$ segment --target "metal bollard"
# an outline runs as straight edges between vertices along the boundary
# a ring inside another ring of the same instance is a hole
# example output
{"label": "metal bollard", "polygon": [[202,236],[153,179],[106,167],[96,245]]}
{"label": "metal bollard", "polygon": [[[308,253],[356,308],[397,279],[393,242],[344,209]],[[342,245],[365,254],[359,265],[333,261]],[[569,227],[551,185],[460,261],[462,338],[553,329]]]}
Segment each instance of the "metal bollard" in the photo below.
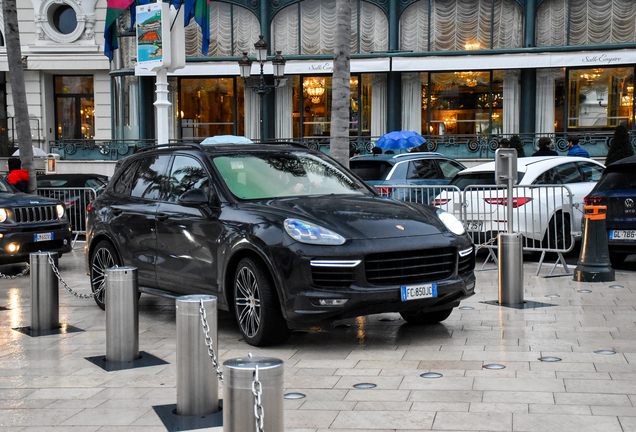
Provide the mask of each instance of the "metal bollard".
{"label": "metal bollard", "polygon": [[[59,283],[51,266],[48,261],[48,252],[30,253],[31,307],[31,330],[35,332],[48,331],[60,328],[59,317]],[[58,254],[52,251],[51,256],[56,266],[58,265]]]}
{"label": "metal bollard", "polygon": [[209,295],[189,295],[176,298],[177,357],[177,414],[185,416],[203,416],[219,412],[218,387],[218,381],[216,371],[211,360],[205,340],[205,335],[201,321],[200,304],[202,299],[210,329],[209,333],[213,341],[214,353],[218,352],[217,345],[217,297]]}
{"label": "metal bollard", "polygon": [[500,233],[498,236],[499,258],[499,268],[498,272],[499,282],[499,304],[508,305],[519,305],[524,303],[523,270],[523,256],[522,235],[519,233]]}
{"label": "metal bollard", "polygon": [[606,216],[607,206],[602,206],[586,205],[584,208],[585,226],[579,259],[574,273],[573,280],[581,282],[606,282],[615,280],[615,271],[611,266],[611,262],[609,258],[608,237],[606,226]]}
{"label": "metal bollard", "polygon": [[259,375],[262,391],[263,432],[284,432],[283,402],[284,366],[282,360],[274,358],[260,357],[252,358],[237,358],[224,361],[224,393],[223,432],[242,432],[255,430],[256,421],[255,416],[255,398],[252,392],[256,367],[258,366]]}
{"label": "metal bollard", "polygon": [[126,362],[131,362],[139,359],[139,329],[138,300],[137,267],[114,267],[105,270],[105,286],[106,336],[106,361],[115,363]]}

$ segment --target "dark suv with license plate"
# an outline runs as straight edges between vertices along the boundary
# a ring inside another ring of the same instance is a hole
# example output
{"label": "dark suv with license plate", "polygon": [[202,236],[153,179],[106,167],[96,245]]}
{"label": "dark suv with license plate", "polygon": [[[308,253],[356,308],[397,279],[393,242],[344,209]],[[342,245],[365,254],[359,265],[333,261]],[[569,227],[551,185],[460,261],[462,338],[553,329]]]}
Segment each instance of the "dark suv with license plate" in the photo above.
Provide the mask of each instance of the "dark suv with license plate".
{"label": "dark suv with license plate", "polygon": [[[406,321],[418,324],[435,323],[446,319],[461,300],[474,294],[474,245],[455,216],[435,208],[380,197],[375,190],[325,154],[293,143],[274,144],[168,145],[146,148],[123,160],[103,193],[89,206],[87,221],[86,263],[94,293],[104,285],[104,269],[117,265],[137,267],[139,291],[163,295],[213,294],[218,297],[218,306],[233,313],[246,342],[258,346],[283,342],[292,328],[315,322],[385,312],[399,312]],[[94,298],[103,309],[104,293]]]}
{"label": "dark suv with license plate", "polygon": [[40,251],[57,252],[59,257],[72,250],[71,237],[71,229],[64,204],[59,200],[21,193],[5,180],[0,177],[0,264],[4,264],[29,261],[31,253]]}

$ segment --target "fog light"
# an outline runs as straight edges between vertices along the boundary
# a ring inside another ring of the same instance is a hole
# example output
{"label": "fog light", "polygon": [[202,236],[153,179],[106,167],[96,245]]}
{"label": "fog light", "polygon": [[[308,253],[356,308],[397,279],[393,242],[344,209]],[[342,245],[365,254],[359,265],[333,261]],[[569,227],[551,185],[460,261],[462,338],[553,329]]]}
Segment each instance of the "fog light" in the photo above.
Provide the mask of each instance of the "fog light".
{"label": "fog light", "polygon": [[3,238],[4,235],[0,233],[0,239]]}
{"label": "fog light", "polygon": [[13,253],[18,251],[20,247],[19,244],[15,243],[10,243],[6,248],[9,253]]}
{"label": "fog light", "polygon": [[63,240],[63,245],[66,246],[68,244],[68,240],[66,239]]}
{"label": "fog light", "polygon": [[319,305],[322,306],[341,306],[345,304],[349,300],[347,299],[320,299],[319,301]]}

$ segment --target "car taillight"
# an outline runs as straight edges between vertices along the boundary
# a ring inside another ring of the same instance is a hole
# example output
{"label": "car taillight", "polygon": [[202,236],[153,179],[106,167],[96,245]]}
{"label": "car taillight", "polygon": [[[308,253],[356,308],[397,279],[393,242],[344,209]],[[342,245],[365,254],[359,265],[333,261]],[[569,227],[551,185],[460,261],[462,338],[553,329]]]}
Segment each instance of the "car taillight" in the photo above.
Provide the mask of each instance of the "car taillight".
{"label": "car taillight", "polygon": [[435,206],[442,206],[446,204],[452,200],[448,199],[435,199],[432,201],[432,205]]}
{"label": "car taillight", "polygon": [[[516,208],[522,206],[531,201],[534,198],[520,197],[516,197],[512,199],[512,204],[513,208]],[[507,206],[508,204],[507,198],[485,198],[486,202],[492,205],[500,205]]]}
{"label": "car taillight", "polygon": [[389,196],[392,192],[392,188],[386,188],[382,187],[378,189],[381,196]]}
{"label": "car taillight", "polygon": [[87,206],[87,211],[90,212],[91,210],[91,204],[90,202]]}
{"label": "car taillight", "polygon": [[584,198],[584,204],[587,205],[599,205],[603,203],[604,197],[598,196],[589,196],[589,195]]}

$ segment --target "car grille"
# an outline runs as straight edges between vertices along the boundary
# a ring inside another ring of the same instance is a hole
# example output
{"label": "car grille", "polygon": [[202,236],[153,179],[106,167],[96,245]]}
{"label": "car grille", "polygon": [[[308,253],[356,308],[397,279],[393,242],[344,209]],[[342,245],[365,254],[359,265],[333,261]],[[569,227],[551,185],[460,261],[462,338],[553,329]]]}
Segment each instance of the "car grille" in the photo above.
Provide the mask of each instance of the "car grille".
{"label": "car grille", "polygon": [[461,274],[474,270],[475,264],[475,254],[473,250],[465,256],[459,256],[458,263],[458,273]]}
{"label": "car grille", "polygon": [[353,268],[347,267],[312,267],[312,278],[315,285],[322,287],[349,287],[354,281],[355,277]]}
{"label": "car grille", "polygon": [[456,248],[440,248],[409,251],[388,252],[366,255],[365,260],[366,278],[369,283],[376,285],[388,285],[416,283],[441,280],[452,277],[455,267],[457,252]]}
{"label": "car grille", "polygon": [[13,208],[16,223],[28,223],[37,222],[58,221],[59,219],[55,205],[45,205],[43,206],[19,207]]}

